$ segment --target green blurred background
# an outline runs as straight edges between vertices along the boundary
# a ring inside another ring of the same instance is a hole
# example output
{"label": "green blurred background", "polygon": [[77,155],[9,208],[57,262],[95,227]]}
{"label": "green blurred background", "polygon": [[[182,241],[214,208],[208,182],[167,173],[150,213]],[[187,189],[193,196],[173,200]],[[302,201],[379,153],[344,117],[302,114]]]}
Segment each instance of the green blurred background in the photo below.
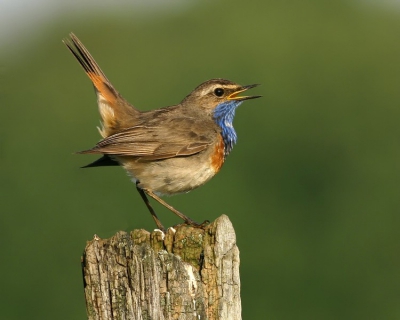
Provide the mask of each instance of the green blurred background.
{"label": "green blurred background", "polygon": [[[83,41],[117,89],[140,110],[147,110],[177,103],[198,84],[210,78],[223,77],[243,84],[262,83],[251,92],[264,98],[245,103],[238,110],[235,120],[238,142],[220,174],[205,186],[188,194],[166,200],[197,221],[212,220],[225,213],[233,221],[241,254],[242,307],[244,319],[400,319],[399,191],[400,179],[400,39],[400,4],[380,1],[273,1],[142,1],[137,3],[124,1],[95,2],[84,0],[64,10],[45,10],[49,4],[38,3],[33,11],[26,9],[28,17],[42,11],[49,13],[30,26],[3,29],[10,36],[1,45],[0,190],[1,212],[0,220],[1,274],[0,308],[2,319],[86,319],[80,261],[85,242],[96,234],[105,239],[119,230],[154,229],[154,224],[134,187],[121,168],[79,169],[96,158],[72,153],[94,145],[100,138],[96,127],[100,121],[91,82],[60,40],[73,31]],[[163,207],[155,205],[164,224],[169,226],[181,222]],[[22,17],[12,25],[25,23]]]}

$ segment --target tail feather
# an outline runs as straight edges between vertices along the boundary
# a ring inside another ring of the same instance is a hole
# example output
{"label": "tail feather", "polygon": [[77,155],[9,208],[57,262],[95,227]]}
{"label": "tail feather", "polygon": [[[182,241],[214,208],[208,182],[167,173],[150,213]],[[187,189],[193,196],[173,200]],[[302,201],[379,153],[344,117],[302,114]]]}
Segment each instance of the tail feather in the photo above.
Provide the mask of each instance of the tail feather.
{"label": "tail feather", "polygon": [[72,33],[70,35],[70,43],[67,38],[63,41],[70,51],[78,61],[92,81],[96,89],[106,98],[109,103],[115,103],[115,102],[119,95],[92,56],[86,48],[78,38]]}
{"label": "tail feather", "polygon": [[108,156],[106,155],[104,155],[104,156],[89,164],[81,167],[82,168],[96,167],[103,166],[119,166],[119,163]]}
{"label": "tail feather", "polygon": [[104,138],[124,128],[134,125],[139,112],[122,97],[107,78],[104,73],[89,52],[77,37],[71,32],[70,38],[62,40],[64,43],[83,68],[95,87],[98,99],[98,105],[100,114],[102,118],[102,128],[98,130]]}

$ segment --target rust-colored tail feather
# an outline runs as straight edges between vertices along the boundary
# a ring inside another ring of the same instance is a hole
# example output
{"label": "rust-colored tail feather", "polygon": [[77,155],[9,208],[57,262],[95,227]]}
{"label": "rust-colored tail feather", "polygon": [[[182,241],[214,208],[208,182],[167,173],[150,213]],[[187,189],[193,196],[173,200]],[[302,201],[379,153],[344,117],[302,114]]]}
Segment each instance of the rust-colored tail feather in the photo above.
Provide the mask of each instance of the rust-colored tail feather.
{"label": "rust-colored tail feather", "polygon": [[114,103],[118,96],[118,92],[114,88],[101,69],[84,45],[80,41],[72,32],[70,36],[71,43],[66,39],[63,41],[70,51],[78,61],[92,81],[98,91],[106,98],[109,103]]}
{"label": "rust-colored tail feather", "polygon": [[89,52],[77,37],[71,32],[70,38],[62,40],[64,43],[83,68],[95,87],[98,98],[99,111],[102,118],[102,128],[99,130],[103,138],[108,136],[116,132],[121,129],[134,125],[139,112],[122,97],[107,78],[104,73]]}

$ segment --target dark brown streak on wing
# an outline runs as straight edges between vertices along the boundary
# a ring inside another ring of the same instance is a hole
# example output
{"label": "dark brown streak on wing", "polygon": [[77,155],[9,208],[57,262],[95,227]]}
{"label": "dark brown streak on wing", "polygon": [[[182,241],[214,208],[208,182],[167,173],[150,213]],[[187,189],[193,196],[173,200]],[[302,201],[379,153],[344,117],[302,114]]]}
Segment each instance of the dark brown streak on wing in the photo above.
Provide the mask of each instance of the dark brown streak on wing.
{"label": "dark brown streak on wing", "polygon": [[99,147],[115,143],[132,142],[133,140],[140,141],[141,138],[146,137],[154,131],[156,131],[156,129],[151,127],[146,126],[142,125],[144,126],[135,126],[124,130],[114,134],[104,139],[97,144],[96,147]]}
{"label": "dark brown streak on wing", "polygon": [[199,152],[205,149],[210,144],[200,143],[195,143],[187,145],[179,144],[164,144],[157,142],[149,142],[147,143],[131,143],[113,144],[100,147],[95,147],[91,149],[79,152],[81,154],[103,154],[119,156],[132,156],[141,158],[143,160],[157,160],[180,156],[188,156]]}

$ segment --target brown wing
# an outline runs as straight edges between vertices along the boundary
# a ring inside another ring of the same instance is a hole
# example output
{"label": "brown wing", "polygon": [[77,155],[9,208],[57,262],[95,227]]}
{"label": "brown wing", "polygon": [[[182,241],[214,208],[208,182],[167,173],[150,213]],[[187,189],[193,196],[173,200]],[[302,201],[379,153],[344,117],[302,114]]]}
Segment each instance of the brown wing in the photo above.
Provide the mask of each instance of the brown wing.
{"label": "brown wing", "polygon": [[197,153],[205,149],[214,142],[212,137],[216,134],[212,129],[210,133],[210,127],[197,122],[190,118],[184,118],[178,119],[176,118],[171,121],[158,126],[148,126],[142,125],[132,127],[103,139],[92,149],[80,152],[81,153],[97,153],[120,156],[132,156],[140,158],[142,160],[157,160],[180,156],[186,156]]}

